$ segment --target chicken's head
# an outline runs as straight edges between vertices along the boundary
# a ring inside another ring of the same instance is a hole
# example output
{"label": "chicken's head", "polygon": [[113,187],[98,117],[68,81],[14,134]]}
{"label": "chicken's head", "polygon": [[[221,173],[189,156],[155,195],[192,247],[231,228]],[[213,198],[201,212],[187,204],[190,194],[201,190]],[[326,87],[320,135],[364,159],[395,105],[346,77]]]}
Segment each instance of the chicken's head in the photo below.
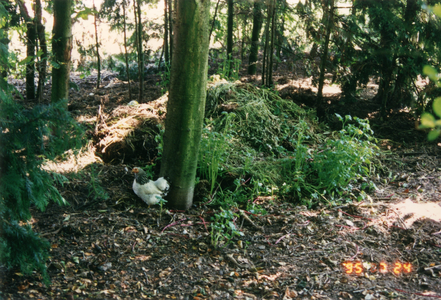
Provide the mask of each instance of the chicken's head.
{"label": "chicken's head", "polygon": [[145,171],[139,167],[135,167],[132,169],[132,173],[134,173],[135,177],[135,179],[138,183],[142,185],[147,183],[149,180],[147,175]]}

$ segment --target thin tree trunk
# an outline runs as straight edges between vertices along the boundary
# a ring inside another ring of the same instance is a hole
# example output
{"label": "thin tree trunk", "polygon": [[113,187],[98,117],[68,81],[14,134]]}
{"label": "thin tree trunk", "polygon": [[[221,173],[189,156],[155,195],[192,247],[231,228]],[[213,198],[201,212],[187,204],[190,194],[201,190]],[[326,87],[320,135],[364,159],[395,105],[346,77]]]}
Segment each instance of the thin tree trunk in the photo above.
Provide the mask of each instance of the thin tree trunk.
{"label": "thin tree trunk", "polygon": [[169,62],[169,47],[168,28],[168,21],[167,0],[164,0],[164,49],[163,47],[164,51],[165,64],[168,64]]}
{"label": "thin tree trunk", "polygon": [[26,47],[27,59],[29,60],[26,64],[26,76],[25,74],[26,82],[26,96],[27,100],[31,100],[35,99],[35,50],[36,32],[36,28],[34,20],[30,16],[24,3],[23,0],[19,0],[17,3],[20,9],[20,13],[26,23],[27,30],[26,35]]}
{"label": "thin tree trunk", "polygon": [[126,72],[128,81],[129,101],[133,100],[132,99],[131,87],[131,83],[129,69],[129,64],[127,46],[127,36],[126,13],[126,0],[123,0],[122,4],[123,10],[123,23],[124,29],[123,27],[124,33],[124,46],[125,54]]}
{"label": "thin tree trunk", "polygon": [[[98,89],[100,85],[101,79],[101,62],[99,50],[99,41],[97,25],[97,13],[94,13],[94,19],[95,37],[96,46],[95,44],[96,51],[97,63],[97,83],[96,88]],[[93,10],[96,11],[96,8],[94,2],[93,5]]]}
{"label": "thin tree trunk", "polygon": [[[9,55],[9,45],[10,41],[8,37],[9,25],[9,20],[7,20],[6,23],[3,28],[4,32],[3,31],[3,36],[0,37],[0,44],[2,44],[6,53],[6,55]],[[1,59],[3,60],[0,60],[0,71],[1,69],[0,75],[1,79],[5,80],[6,81],[8,76],[9,68],[8,62],[6,58],[6,60]],[[6,5],[10,5],[9,1],[3,5],[6,7]]]}
{"label": "thin tree trunk", "polygon": [[29,62],[26,65],[26,96],[27,100],[35,99],[35,54],[36,28],[33,20],[27,23],[27,35],[26,42],[27,54],[27,58],[31,58]]}
{"label": "thin tree trunk", "polygon": [[325,40],[323,46],[323,52],[321,57],[320,66],[319,84],[318,88],[317,101],[316,110],[317,108],[317,115],[319,119],[324,117],[325,115],[323,96],[324,77],[326,70],[326,65],[328,54],[329,42],[332,29],[333,25],[334,5],[334,0],[328,0],[327,10],[323,13],[327,14],[327,18],[326,31]]}
{"label": "thin tree trunk", "polygon": [[170,207],[177,209],[188,209],[192,205],[199,147],[202,131],[205,107],[208,61],[209,1],[201,0],[178,0],[176,4],[176,22],[174,38],[175,44],[173,56],[169,99],[167,105],[167,114],[165,122],[164,149],[160,175],[170,180],[170,190],[166,198]]}
{"label": "thin tree trunk", "polygon": [[[3,50],[5,54],[5,59],[1,59],[0,62],[0,77],[6,81],[8,76],[9,70],[8,58],[9,52],[9,45],[10,41],[8,33],[10,28],[10,19],[8,18],[4,18],[5,22],[3,25],[2,30],[3,28],[3,33],[1,37],[0,38],[0,43],[4,46]],[[3,0],[2,3],[7,12],[8,12],[12,9],[11,0]]]}
{"label": "thin tree trunk", "polygon": [[138,28],[138,56],[139,78],[139,94],[138,103],[142,103],[143,99],[144,87],[144,60],[142,44],[143,42],[142,35],[143,37],[142,31],[143,31],[141,15],[141,0],[136,0],[137,6]]}
{"label": "thin tree trunk", "polygon": [[53,0],[54,21],[52,47],[53,54],[55,62],[60,66],[52,69],[52,90],[51,101],[54,103],[64,99],[68,99],[69,93],[69,81],[71,60],[72,40],[72,33],[71,29],[72,27],[71,16],[72,0]]}
{"label": "thin tree trunk", "polygon": [[35,2],[35,20],[37,28],[37,32],[39,43],[39,47],[42,53],[37,64],[38,71],[39,77],[37,89],[37,95],[38,103],[42,101],[46,76],[47,63],[48,53],[46,40],[45,33],[45,28],[42,22],[42,14],[41,1],[37,0]]}
{"label": "thin tree trunk", "polygon": [[228,70],[226,76],[229,77],[232,75],[233,61],[232,51],[233,47],[233,39],[234,13],[234,5],[233,0],[228,0],[228,6],[227,27],[227,56],[226,58],[228,66]]}
{"label": "thin tree trunk", "polygon": [[245,53],[245,39],[247,35],[246,28],[247,30],[247,17],[245,14],[243,21],[242,33],[241,42],[241,61],[245,60],[244,59]]}
{"label": "thin tree trunk", "polygon": [[[279,63],[280,62],[282,61],[282,50],[285,38],[284,34],[285,30],[285,17],[281,17],[283,18],[280,18],[280,30],[276,30],[277,43],[275,44],[276,48],[276,54],[278,58],[275,68],[277,71]],[[279,16],[283,16],[287,13],[287,9],[288,5],[286,1],[287,0],[282,0],[281,2],[281,6],[280,11],[278,14]]]}
{"label": "thin tree trunk", "polygon": [[170,48],[170,64],[171,66],[173,55],[173,39],[174,41],[173,34],[173,19],[172,14],[173,16],[172,10],[173,12],[174,7],[176,7],[176,4],[172,6],[173,0],[168,0],[169,2],[169,7],[168,5],[169,13],[169,23],[168,21],[169,27],[169,34],[170,44],[169,42]]}
{"label": "thin tree trunk", "polygon": [[[138,74],[139,72],[139,50],[140,52],[139,45],[139,37],[138,32],[139,28],[138,26],[137,7],[137,1],[139,0],[133,0],[133,8],[135,24],[135,33],[134,31],[135,37],[135,47],[137,51],[137,56],[138,70]],[[139,74],[138,77],[139,79]]]}
{"label": "thin tree trunk", "polygon": [[276,11],[275,2],[277,0],[273,0],[271,6],[272,21],[271,24],[271,41],[269,55],[268,73],[266,84],[267,86],[271,86],[273,83],[272,75],[273,73],[273,64],[274,50],[275,34],[276,30],[275,19],[275,13]]}
{"label": "thin tree trunk", "polygon": [[267,57],[269,41],[269,29],[271,20],[270,5],[271,4],[267,3],[267,18],[265,28],[265,41],[263,54],[262,73],[262,85],[265,85],[266,83],[266,75],[267,61]]}
{"label": "thin tree trunk", "polygon": [[254,1],[253,14],[253,27],[252,32],[251,45],[249,58],[248,75],[255,75],[257,70],[256,63],[257,63],[260,34],[263,22],[262,7],[262,2],[259,0]]}
{"label": "thin tree trunk", "polygon": [[213,19],[211,24],[211,28],[209,34],[209,41],[210,41],[212,33],[214,29],[214,26],[218,11],[218,7],[219,7],[220,0],[218,0],[216,5],[214,14]]}

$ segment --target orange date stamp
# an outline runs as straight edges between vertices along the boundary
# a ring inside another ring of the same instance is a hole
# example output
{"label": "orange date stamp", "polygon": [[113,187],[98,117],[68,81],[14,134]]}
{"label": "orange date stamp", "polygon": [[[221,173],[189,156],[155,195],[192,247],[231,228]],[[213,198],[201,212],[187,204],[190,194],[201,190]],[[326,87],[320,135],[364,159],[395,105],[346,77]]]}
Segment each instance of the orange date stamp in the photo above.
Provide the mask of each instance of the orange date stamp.
{"label": "orange date stamp", "polygon": [[413,268],[412,264],[408,262],[404,262],[396,261],[393,263],[388,263],[383,261],[378,263],[365,262],[359,261],[346,261],[341,264],[343,269],[343,272],[348,275],[353,275],[374,274],[386,274],[390,273],[395,275],[410,274],[414,268]]}

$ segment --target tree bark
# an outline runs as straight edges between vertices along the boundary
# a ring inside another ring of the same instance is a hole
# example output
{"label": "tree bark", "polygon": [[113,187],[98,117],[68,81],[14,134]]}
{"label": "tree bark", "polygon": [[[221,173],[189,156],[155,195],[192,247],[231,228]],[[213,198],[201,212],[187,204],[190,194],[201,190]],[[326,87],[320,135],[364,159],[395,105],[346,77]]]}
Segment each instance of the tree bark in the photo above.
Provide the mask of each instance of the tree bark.
{"label": "tree bark", "polygon": [[227,25],[227,55],[226,59],[228,64],[228,70],[226,76],[229,77],[232,75],[233,61],[232,53],[233,45],[233,40],[234,12],[234,5],[233,0],[228,0]]}
{"label": "tree bark", "polygon": [[214,14],[212,22],[211,27],[209,34],[209,41],[211,38],[211,36],[214,29],[214,26],[218,11],[218,7],[219,7],[220,0],[218,0],[216,5]]}
{"label": "tree bark", "polygon": [[254,1],[253,14],[253,25],[250,51],[249,58],[248,75],[255,75],[257,71],[256,62],[257,64],[258,53],[260,34],[262,27],[263,21],[262,6],[262,2],[259,0]]}
{"label": "tree bark", "polygon": [[143,102],[144,84],[144,59],[143,50],[142,46],[143,40],[142,41],[143,33],[142,35],[143,29],[141,15],[141,0],[136,0],[137,5],[138,31],[138,59],[139,81],[139,95],[138,102],[141,103]]}
{"label": "tree bark", "polygon": [[174,25],[173,23],[172,12],[175,6],[177,5],[172,5],[173,1],[174,0],[169,0],[169,8],[168,6],[169,14],[169,23],[168,21],[169,27],[169,34],[170,44],[169,42],[170,48],[170,64],[171,66],[173,55],[173,29]]}
{"label": "tree bark", "polygon": [[271,40],[270,49],[268,54],[269,60],[267,73],[267,77],[266,84],[269,88],[273,83],[272,75],[273,73],[273,67],[274,47],[276,28],[276,24],[275,19],[276,11],[275,0],[271,2],[271,20],[272,18],[271,25]]}
{"label": "tree bark", "polygon": [[169,44],[168,33],[168,13],[167,9],[168,5],[167,4],[168,0],[164,0],[164,54],[165,64],[168,64],[170,59],[169,56]]}
{"label": "tree bark", "polygon": [[129,68],[128,54],[127,47],[127,36],[126,11],[126,0],[123,0],[122,4],[123,10],[123,16],[124,44],[125,55],[126,71],[128,83],[129,99],[130,102],[132,100],[131,85],[130,75]]}
{"label": "tree bark", "polygon": [[269,40],[269,35],[271,18],[270,9],[270,5],[269,1],[267,1],[267,18],[265,28],[265,42],[263,52],[262,74],[262,85],[266,85],[266,77],[267,59]]}
{"label": "tree bark", "polygon": [[36,28],[34,20],[30,16],[26,7],[23,0],[19,0],[17,3],[20,9],[20,14],[25,21],[27,29],[26,34],[26,53],[28,61],[26,64],[26,76],[25,74],[26,82],[26,96],[27,100],[31,100],[35,99],[35,81],[34,83],[35,75],[35,54]]}
{"label": "tree bark", "polygon": [[45,34],[45,27],[42,22],[42,14],[41,1],[37,0],[35,2],[35,21],[37,28],[37,32],[39,43],[39,47],[42,53],[37,64],[37,66],[39,77],[37,89],[37,93],[36,97],[40,103],[42,100],[43,92],[45,83],[47,66],[47,61],[48,55],[47,44]]}
{"label": "tree bark", "polygon": [[34,19],[27,22],[27,33],[26,42],[27,54],[27,58],[30,59],[28,63],[26,63],[26,96],[27,100],[31,100],[35,99],[35,56],[36,28],[34,23]]}
{"label": "tree bark", "polygon": [[71,60],[72,40],[72,33],[71,29],[72,27],[71,16],[72,0],[54,0],[53,3],[54,21],[53,30],[52,49],[55,62],[60,66],[52,69],[52,90],[51,101],[54,103],[64,99],[68,99],[69,93],[69,81]]}
{"label": "tree bark", "polygon": [[208,62],[209,0],[177,0],[175,8],[176,12],[173,57],[171,69],[171,77],[169,98],[167,106],[167,116],[165,122],[164,149],[160,175],[168,179],[171,185],[169,193],[166,199],[170,207],[177,209],[188,209],[192,205],[199,147],[202,131],[205,107]]}

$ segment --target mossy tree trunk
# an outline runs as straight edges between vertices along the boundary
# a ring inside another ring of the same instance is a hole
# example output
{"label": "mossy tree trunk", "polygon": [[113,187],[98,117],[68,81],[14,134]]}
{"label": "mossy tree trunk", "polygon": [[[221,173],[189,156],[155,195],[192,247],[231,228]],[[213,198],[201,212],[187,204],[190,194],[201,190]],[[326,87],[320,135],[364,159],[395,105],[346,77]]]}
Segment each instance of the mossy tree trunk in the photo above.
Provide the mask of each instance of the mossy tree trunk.
{"label": "mossy tree trunk", "polygon": [[208,23],[210,2],[206,0],[178,0],[175,7],[176,15],[175,20],[173,57],[171,69],[171,77],[169,98],[167,106],[167,116],[165,122],[164,149],[160,175],[169,179],[171,186],[170,191],[166,199],[170,207],[177,209],[188,209],[192,205],[199,147],[201,137],[205,107],[207,74],[208,68],[208,47],[209,43],[208,36],[209,28]]}
{"label": "mossy tree trunk", "polygon": [[71,16],[72,0],[54,0],[53,3],[54,21],[53,30],[52,49],[55,62],[58,66],[58,68],[52,67],[52,90],[51,101],[55,103],[63,99],[68,99],[69,91],[69,81],[71,60],[72,40],[72,27]]}
{"label": "mossy tree trunk", "polygon": [[257,70],[256,63],[257,63],[260,35],[262,27],[263,21],[262,6],[262,2],[259,0],[254,1],[253,14],[253,27],[252,32],[251,45],[249,58],[248,75],[255,75]]}

